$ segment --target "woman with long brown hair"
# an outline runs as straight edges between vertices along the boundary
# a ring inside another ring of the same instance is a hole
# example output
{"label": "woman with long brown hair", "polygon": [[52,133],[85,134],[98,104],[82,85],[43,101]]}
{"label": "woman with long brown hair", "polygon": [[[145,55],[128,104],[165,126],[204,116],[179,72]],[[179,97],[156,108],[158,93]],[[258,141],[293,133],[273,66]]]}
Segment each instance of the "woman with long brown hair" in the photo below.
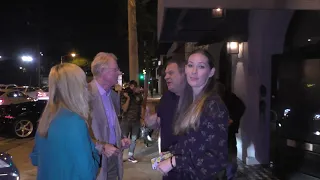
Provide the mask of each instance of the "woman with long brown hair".
{"label": "woman with long brown hair", "polygon": [[188,83],[192,88],[193,101],[185,112],[179,112],[173,128],[175,134],[180,135],[178,143],[170,148],[170,152],[174,155],[171,158],[159,163],[158,170],[165,174],[172,170],[179,173],[179,179],[188,180],[186,179],[194,180],[199,179],[203,180],[210,179],[225,179],[225,169],[228,159],[228,146],[227,142],[228,138],[228,112],[226,107],[220,98],[214,90],[215,82],[214,76],[215,72],[214,61],[210,53],[204,50],[196,50],[188,57],[188,61],[185,70]]}

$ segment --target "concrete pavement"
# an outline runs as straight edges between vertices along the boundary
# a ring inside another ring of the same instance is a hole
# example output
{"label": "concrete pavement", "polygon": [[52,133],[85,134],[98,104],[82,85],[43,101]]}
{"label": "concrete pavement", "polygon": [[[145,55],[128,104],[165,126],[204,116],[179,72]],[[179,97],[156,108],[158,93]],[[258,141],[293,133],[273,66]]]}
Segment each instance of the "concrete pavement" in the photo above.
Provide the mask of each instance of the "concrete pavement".
{"label": "concrete pavement", "polygon": [[[158,155],[157,143],[152,146],[147,148],[145,148],[143,143],[139,140],[137,144],[135,157],[140,161],[134,164],[130,162],[124,161],[124,180],[161,180],[162,178],[161,174],[156,171],[151,169],[150,159]],[[20,172],[21,180],[35,180],[37,172],[36,167],[33,167],[29,159],[29,154],[32,150],[34,143],[32,139],[16,147],[9,150],[8,153],[13,156],[13,160]],[[128,159],[127,158],[127,151],[124,152],[124,160]]]}

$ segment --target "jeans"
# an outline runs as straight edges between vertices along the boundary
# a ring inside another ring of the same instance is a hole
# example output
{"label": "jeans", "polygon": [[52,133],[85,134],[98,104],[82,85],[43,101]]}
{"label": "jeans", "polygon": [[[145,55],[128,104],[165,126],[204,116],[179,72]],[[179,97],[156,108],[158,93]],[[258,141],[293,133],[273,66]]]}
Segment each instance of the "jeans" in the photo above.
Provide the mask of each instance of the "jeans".
{"label": "jeans", "polygon": [[129,138],[129,134],[131,137],[131,143],[129,149],[129,155],[132,156],[133,156],[136,144],[136,141],[138,137],[140,131],[140,127],[141,127],[139,120],[138,122],[122,120],[121,125],[121,129],[123,136]]}

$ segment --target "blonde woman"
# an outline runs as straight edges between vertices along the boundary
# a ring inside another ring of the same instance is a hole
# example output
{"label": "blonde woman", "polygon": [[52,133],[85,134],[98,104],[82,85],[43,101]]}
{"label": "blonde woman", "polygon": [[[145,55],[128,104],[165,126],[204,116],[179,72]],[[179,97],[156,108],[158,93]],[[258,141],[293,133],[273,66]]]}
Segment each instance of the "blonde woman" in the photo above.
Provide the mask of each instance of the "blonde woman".
{"label": "blonde woman", "polygon": [[228,113],[226,107],[218,95],[215,93],[214,88],[215,83],[214,78],[215,71],[213,58],[206,50],[196,50],[189,56],[185,71],[188,84],[192,87],[193,95],[193,103],[189,106],[185,112],[180,112],[175,122],[173,129],[175,134],[179,135],[178,143],[168,148],[173,155],[173,157],[160,163],[157,169],[166,175],[169,171],[176,171],[178,175],[175,179],[194,180],[203,180],[226,179],[225,173],[225,169],[228,159],[228,146],[227,142],[228,138]]}
{"label": "blonde woman", "polygon": [[37,180],[95,180],[98,170],[99,156],[91,140],[88,130],[88,119],[89,113],[87,84],[85,74],[81,68],[76,65],[68,63],[64,63],[52,67],[49,76],[49,96],[50,98],[39,122],[38,130],[36,136],[34,149],[30,156],[34,166],[38,166]]}

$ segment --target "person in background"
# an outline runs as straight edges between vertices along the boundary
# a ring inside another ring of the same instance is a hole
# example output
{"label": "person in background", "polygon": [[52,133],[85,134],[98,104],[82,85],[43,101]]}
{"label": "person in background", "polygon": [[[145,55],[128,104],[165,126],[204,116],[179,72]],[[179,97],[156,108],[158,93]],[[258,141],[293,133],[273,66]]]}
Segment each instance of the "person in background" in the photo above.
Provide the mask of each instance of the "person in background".
{"label": "person in background", "polygon": [[[169,151],[169,147],[177,142],[177,136],[173,132],[173,127],[175,116],[179,116],[178,115],[180,111],[184,111],[187,107],[192,101],[192,91],[191,87],[187,83],[185,73],[185,69],[186,61],[177,59],[171,59],[167,64],[165,71],[165,76],[164,78],[167,84],[168,91],[164,93],[161,99],[157,109],[157,113],[151,115],[148,106],[146,109],[145,120],[146,126],[155,129],[160,128],[159,149],[160,154],[162,154]],[[170,171],[167,175],[162,178],[165,180],[176,180],[179,174],[174,171]],[[178,100],[180,99],[184,99],[183,96],[187,96],[184,102]]]}
{"label": "person in background", "polygon": [[123,89],[121,85],[117,84],[115,86],[114,84],[113,90],[118,93],[119,96],[119,98],[122,91],[122,89]]}
{"label": "person in background", "polygon": [[90,124],[89,120],[89,109],[88,102],[89,96],[87,89],[86,75],[82,69],[74,64],[64,63],[52,67],[49,76],[49,94],[50,98],[47,103],[46,107],[40,119],[38,129],[35,138],[35,145],[33,151],[30,156],[33,165],[38,167],[37,180],[95,180],[98,172],[100,159],[98,154],[90,137],[88,128]]}
{"label": "person in background", "polygon": [[121,73],[117,63],[117,57],[111,53],[100,52],[95,57],[91,65],[91,69],[94,79],[89,84],[89,90],[91,94],[90,105],[92,124],[92,133],[94,137],[96,148],[102,157],[101,161],[101,169],[99,174],[97,180],[122,180],[123,176],[123,159],[122,150],[128,148],[130,144],[130,139],[124,138],[121,133],[118,117],[120,113],[120,99],[117,93],[112,90],[112,88],[118,81],[118,77]]}
{"label": "person in background", "polygon": [[136,144],[136,141],[140,132],[140,127],[144,125],[144,123],[143,118],[141,118],[143,107],[142,108],[143,98],[137,83],[134,79],[129,82],[129,87],[123,91],[121,98],[121,104],[123,112],[123,117],[121,123],[121,127],[122,133],[124,137],[129,137],[130,134],[131,138],[131,144],[129,148],[128,157],[128,161],[133,163],[137,163],[138,162],[134,157],[134,152]]}
{"label": "person in background", "polygon": [[231,180],[235,178],[237,171],[237,148],[236,135],[238,132],[239,127],[241,118],[243,115],[245,111],[246,107],[242,100],[232,92],[226,89],[226,88],[221,82],[217,83],[217,91],[222,99],[225,103],[228,109],[230,118],[229,119],[228,141],[229,157],[229,163],[227,169],[227,174],[228,180]]}
{"label": "person in background", "polygon": [[[211,55],[205,50],[200,49],[192,52],[188,58],[187,64],[185,67],[185,71],[188,83],[192,88],[193,103],[188,107],[186,111],[180,111],[174,123],[174,134],[179,136],[177,143],[171,146],[169,150],[174,155],[170,158],[159,163],[158,170],[164,174],[164,175],[171,171],[176,171],[178,174],[177,179],[192,180],[198,180],[226,179],[225,169],[228,161],[228,123],[229,115],[226,107],[219,96],[214,90],[215,82],[214,76],[215,72],[214,61]],[[185,98],[180,101],[184,102]]]}

